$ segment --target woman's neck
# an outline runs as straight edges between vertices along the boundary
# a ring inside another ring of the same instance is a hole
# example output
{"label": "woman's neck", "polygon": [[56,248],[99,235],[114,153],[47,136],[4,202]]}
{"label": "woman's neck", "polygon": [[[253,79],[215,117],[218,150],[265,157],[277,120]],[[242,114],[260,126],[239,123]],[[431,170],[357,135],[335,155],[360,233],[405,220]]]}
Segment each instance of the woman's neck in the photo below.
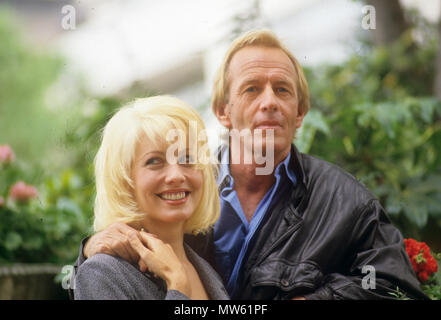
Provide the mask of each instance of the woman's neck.
{"label": "woman's neck", "polygon": [[170,223],[164,223],[164,226],[151,223],[145,222],[141,226],[145,231],[154,235],[165,243],[169,244],[173,249],[178,258],[182,261],[186,261],[187,259],[184,247],[184,238],[183,225],[174,225]]}

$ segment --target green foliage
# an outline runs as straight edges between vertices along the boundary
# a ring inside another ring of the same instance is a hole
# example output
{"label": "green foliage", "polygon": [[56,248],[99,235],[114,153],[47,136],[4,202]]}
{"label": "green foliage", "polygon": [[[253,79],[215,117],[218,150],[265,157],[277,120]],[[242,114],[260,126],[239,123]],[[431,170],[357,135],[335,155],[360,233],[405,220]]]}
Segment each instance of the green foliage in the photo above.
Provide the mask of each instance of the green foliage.
{"label": "green foliage", "polygon": [[11,12],[0,10],[0,116],[0,144],[7,143],[13,147],[16,152],[22,154],[27,159],[33,159],[34,164],[43,160],[44,156],[51,146],[51,142],[55,143],[54,138],[61,125],[60,120],[56,113],[50,110],[51,105],[46,99],[47,90],[58,77],[63,64],[62,59],[51,54],[41,52],[30,47],[24,40],[13,21]]}
{"label": "green foliage", "polygon": [[[432,252],[432,256],[437,260],[438,268],[438,272],[431,275],[428,280],[424,283],[420,285],[422,290],[430,299],[435,300],[441,300],[441,272],[440,268],[441,258],[441,254],[436,254]],[[399,300],[412,300],[408,297],[397,287],[393,292],[389,292],[390,295]]]}
{"label": "green foliage", "polygon": [[[111,98],[104,98],[96,101],[87,116],[83,116],[77,121],[71,124],[62,140],[64,147],[69,151],[71,156],[69,169],[58,170],[49,174],[42,168],[38,169],[35,165],[30,165],[17,156],[16,160],[12,163],[0,165],[0,194],[6,201],[6,205],[0,207],[0,263],[13,262],[38,262],[71,263],[77,258],[80,241],[92,232],[93,203],[95,188],[93,172],[93,159],[99,146],[100,134],[101,130],[117,106],[121,105],[119,100]],[[21,204],[12,200],[9,195],[10,187],[19,180],[37,186],[39,193],[38,199],[32,199],[27,203]]]}
{"label": "green foliage", "polygon": [[389,48],[372,48],[362,55],[354,55],[344,64],[306,71],[311,93],[311,113],[305,119],[305,125],[298,140],[300,149],[337,164],[354,175],[368,187],[380,200],[388,213],[405,235],[420,238],[419,232],[427,225],[429,218],[441,225],[441,102],[431,95],[436,48],[436,43],[429,41],[416,45],[409,33]]}
{"label": "green foliage", "polygon": [[398,286],[393,292],[389,292],[389,294],[393,297],[398,300],[411,300],[410,298],[406,296],[406,294],[401,291],[400,290]]}
{"label": "green foliage", "polygon": [[[80,142],[74,145],[69,143],[68,139],[62,139],[65,125],[69,128],[76,125],[81,116],[71,117],[79,108],[72,108],[79,102],[77,96],[60,108],[60,101],[55,101],[49,93],[53,92],[55,83],[59,83],[64,61],[61,58],[47,51],[37,49],[26,42],[14,21],[12,12],[0,9],[0,144],[9,144],[14,151],[17,159],[11,164],[0,164],[0,196],[6,200],[6,204],[0,207],[0,262],[71,262],[76,258],[79,241],[90,232],[91,214],[93,207],[93,187],[91,171],[87,172],[88,163],[84,162],[78,167],[79,157],[85,153]],[[10,187],[18,181],[33,185],[39,190],[39,197],[22,204],[14,202],[9,196]],[[56,165],[56,157],[63,165],[62,169]],[[62,87],[61,93],[72,89]]]}
{"label": "green foliage", "polygon": [[71,171],[67,171],[55,178],[48,178],[45,184],[39,186],[39,198],[31,199],[24,203],[14,201],[9,195],[10,186],[27,175],[22,167],[17,162],[1,166],[2,177],[8,177],[1,180],[2,196],[6,203],[0,207],[0,263],[15,262],[37,262],[70,263],[76,259],[79,242],[89,233],[91,222],[89,218],[91,207],[89,201],[85,199],[84,186],[80,178]]}
{"label": "green foliage", "polygon": [[438,272],[430,276],[427,282],[422,285],[421,287],[428,297],[433,300],[441,300],[441,253],[436,254],[432,252],[432,256],[434,257],[437,262],[438,268]]}
{"label": "green foliage", "polygon": [[89,107],[87,114],[82,116],[66,130],[63,139],[63,143],[68,150],[74,150],[71,161],[71,167],[90,183],[94,183],[93,178],[93,160],[100,144],[101,134],[102,130],[107,122],[113,114],[117,108],[122,106],[123,102],[117,98],[109,97],[104,97],[95,100]]}

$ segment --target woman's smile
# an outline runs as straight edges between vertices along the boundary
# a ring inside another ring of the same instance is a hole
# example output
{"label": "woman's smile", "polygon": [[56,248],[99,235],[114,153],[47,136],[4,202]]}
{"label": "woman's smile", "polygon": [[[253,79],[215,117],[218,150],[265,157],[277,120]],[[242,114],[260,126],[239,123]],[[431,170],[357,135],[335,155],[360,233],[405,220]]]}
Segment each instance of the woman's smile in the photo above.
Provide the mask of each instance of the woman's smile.
{"label": "woman's smile", "polygon": [[156,195],[167,203],[173,205],[180,205],[186,202],[191,192],[189,191],[166,191]]}

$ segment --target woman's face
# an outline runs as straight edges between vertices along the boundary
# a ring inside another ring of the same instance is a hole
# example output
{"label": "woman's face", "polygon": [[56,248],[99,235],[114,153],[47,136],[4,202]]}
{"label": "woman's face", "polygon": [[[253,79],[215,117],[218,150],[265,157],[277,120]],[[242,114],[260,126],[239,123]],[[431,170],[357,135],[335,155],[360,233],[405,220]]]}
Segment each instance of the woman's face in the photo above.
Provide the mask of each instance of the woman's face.
{"label": "woman's face", "polygon": [[190,164],[179,164],[180,160],[175,164],[168,163],[166,158],[167,150],[167,145],[160,149],[154,147],[146,137],[142,137],[137,146],[131,173],[134,184],[134,192],[136,200],[140,210],[146,214],[145,223],[146,226],[159,225],[166,223],[184,223],[194,212],[201,200],[203,183],[203,175],[202,170],[196,169],[194,165]]}

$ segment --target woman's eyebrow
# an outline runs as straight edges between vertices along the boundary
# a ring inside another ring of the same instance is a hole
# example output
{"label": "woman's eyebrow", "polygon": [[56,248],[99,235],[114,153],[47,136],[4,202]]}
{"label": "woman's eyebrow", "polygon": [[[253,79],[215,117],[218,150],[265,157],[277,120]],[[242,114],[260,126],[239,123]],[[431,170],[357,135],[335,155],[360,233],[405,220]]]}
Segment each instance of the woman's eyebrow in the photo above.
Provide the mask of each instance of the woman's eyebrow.
{"label": "woman's eyebrow", "polygon": [[153,151],[149,151],[144,154],[140,157],[140,159],[144,159],[146,157],[151,154],[159,154],[163,156],[164,154],[164,152],[155,150]]}

